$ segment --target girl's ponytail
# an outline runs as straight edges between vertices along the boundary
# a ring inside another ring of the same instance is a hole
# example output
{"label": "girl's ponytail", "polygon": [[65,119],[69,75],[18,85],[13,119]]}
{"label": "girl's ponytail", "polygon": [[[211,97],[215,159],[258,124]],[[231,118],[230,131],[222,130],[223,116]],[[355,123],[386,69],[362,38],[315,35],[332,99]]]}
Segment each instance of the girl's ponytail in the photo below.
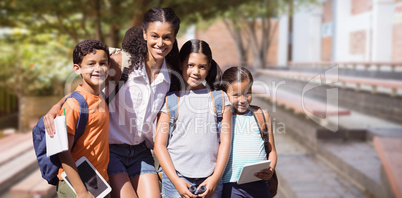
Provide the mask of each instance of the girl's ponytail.
{"label": "girl's ponytail", "polygon": [[207,85],[210,89],[219,89],[219,82],[221,81],[222,71],[217,63],[212,58],[211,63],[211,67],[207,76],[205,80]]}

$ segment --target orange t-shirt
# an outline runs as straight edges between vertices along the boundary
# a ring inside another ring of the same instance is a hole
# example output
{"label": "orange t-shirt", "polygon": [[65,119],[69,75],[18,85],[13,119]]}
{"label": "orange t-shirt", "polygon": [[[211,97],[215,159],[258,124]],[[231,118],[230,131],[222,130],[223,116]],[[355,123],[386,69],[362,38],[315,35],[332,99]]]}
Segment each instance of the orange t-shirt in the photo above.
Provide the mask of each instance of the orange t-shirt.
{"label": "orange t-shirt", "polygon": [[[102,95],[95,95],[91,94],[82,88],[80,84],[75,91],[80,93],[84,97],[87,102],[89,110],[88,121],[84,133],[76,142],[71,152],[74,160],[76,161],[83,156],[87,158],[103,177],[107,182],[108,180],[107,169],[109,161],[109,144],[108,140],[109,120],[109,113],[107,105]],[[70,134],[75,135],[75,131],[79,116],[80,108],[77,100],[73,98],[69,98],[63,105],[59,115],[63,115],[63,107],[65,111],[67,131]],[[62,180],[61,174],[64,170],[60,167],[58,175],[58,179]]]}

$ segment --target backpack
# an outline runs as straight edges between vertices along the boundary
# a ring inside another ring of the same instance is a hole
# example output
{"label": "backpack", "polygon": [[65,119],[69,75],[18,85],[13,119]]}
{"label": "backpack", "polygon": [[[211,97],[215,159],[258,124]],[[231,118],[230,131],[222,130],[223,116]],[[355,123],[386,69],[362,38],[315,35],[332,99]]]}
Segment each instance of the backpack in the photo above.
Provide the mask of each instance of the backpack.
{"label": "backpack", "polygon": [[[266,153],[266,158],[268,159],[269,154],[272,148],[270,147],[268,133],[268,127],[266,123],[266,119],[263,110],[259,107],[250,105],[250,106],[252,110],[251,111],[258,125],[261,136],[261,137],[264,141],[264,146]],[[272,176],[268,181],[270,193],[270,196],[273,197],[277,194],[278,184],[278,179],[275,170]]]}
{"label": "backpack", "polygon": [[[61,165],[58,155],[53,155],[49,157],[46,154],[46,135],[45,128],[43,120],[43,117],[41,117],[37,124],[34,127],[32,131],[33,143],[35,152],[39,166],[42,176],[49,184],[53,185],[57,185],[59,180],[57,176],[59,169]],[[85,99],[79,92],[74,92],[66,98],[66,100],[71,97],[75,98],[78,102],[80,107],[80,113],[76,128],[76,133],[74,137],[74,141],[73,148],[77,141],[82,135],[84,133],[85,129],[88,119],[88,110],[87,103]]]}
{"label": "backpack", "polygon": [[[170,117],[169,124],[169,134],[168,143],[173,134],[173,131],[175,127],[175,123],[178,118],[178,110],[179,106],[178,106],[180,98],[179,96],[179,92],[169,92],[166,96],[166,106],[167,112]],[[219,90],[212,90],[214,91],[210,91],[210,93],[212,100],[214,104],[214,108],[215,114],[217,118],[217,132],[218,142],[220,142],[220,134],[222,122],[224,108],[225,104],[225,100],[224,96],[223,91]]]}

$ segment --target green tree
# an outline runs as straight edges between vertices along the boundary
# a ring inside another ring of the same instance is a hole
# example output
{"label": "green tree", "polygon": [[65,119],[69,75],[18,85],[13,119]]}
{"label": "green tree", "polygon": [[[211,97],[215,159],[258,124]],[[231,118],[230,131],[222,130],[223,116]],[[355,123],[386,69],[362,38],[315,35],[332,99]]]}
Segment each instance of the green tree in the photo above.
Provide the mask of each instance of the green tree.
{"label": "green tree", "polygon": [[[31,37],[27,37],[28,33],[20,30],[11,31],[12,39],[0,39],[0,44],[2,47],[0,50],[0,63],[2,70],[0,74],[0,89],[4,90],[17,96],[19,109],[25,108],[25,96],[31,96],[56,95],[63,95],[65,78],[73,72],[69,57],[72,49],[62,43],[68,39],[51,35],[47,35],[43,34]],[[18,126],[21,130],[21,119]]]}
{"label": "green tree", "polygon": [[97,39],[113,47],[119,47],[124,33],[129,27],[141,24],[143,14],[152,7],[172,7],[183,22],[181,27],[195,22],[201,18],[212,18],[231,7],[243,4],[242,0],[221,1],[209,0],[60,0],[30,0],[26,1],[10,0],[1,0],[0,5],[0,62],[2,69],[0,76],[0,88],[7,90],[15,94],[19,100],[21,110],[24,97],[32,95],[48,95],[63,92],[64,83],[72,70],[70,66],[72,49],[75,44],[84,39]]}
{"label": "green tree", "polygon": [[120,47],[121,37],[129,27],[141,24],[143,14],[149,9],[153,7],[172,7],[183,22],[183,24],[196,22],[201,17],[206,19],[214,17],[220,13],[230,8],[242,5],[245,1],[239,0],[224,1],[206,0],[102,0],[31,0],[27,1],[7,0],[0,1],[0,27],[18,27],[30,30],[33,34],[48,33],[54,33],[60,35],[68,35],[76,44],[79,40],[92,38],[100,40],[111,46]]}

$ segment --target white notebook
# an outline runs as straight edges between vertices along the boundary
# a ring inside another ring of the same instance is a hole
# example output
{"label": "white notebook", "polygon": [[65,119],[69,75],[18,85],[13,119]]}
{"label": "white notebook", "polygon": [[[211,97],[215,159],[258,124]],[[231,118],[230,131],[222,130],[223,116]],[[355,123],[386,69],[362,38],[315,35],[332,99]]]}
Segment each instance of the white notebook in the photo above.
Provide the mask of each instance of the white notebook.
{"label": "white notebook", "polygon": [[55,127],[55,131],[56,131],[53,137],[50,137],[46,131],[46,153],[48,157],[61,152],[68,150],[68,139],[66,125],[66,120],[65,116],[57,116],[54,120]]}
{"label": "white notebook", "polygon": [[[94,197],[98,198],[102,198],[109,194],[111,191],[111,187],[95,168],[93,166],[85,156],[84,156],[77,160],[76,164],[80,177],[87,189]],[[74,192],[75,194],[75,191],[68,178],[68,177],[64,171],[61,175],[64,180],[70,187]]]}
{"label": "white notebook", "polygon": [[263,180],[253,175],[257,172],[259,172],[263,169],[268,169],[271,162],[271,160],[265,160],[260,162],[255,163],[245,164],[243,167],[238,180],[237,183],[238,184],[250,183],[251,182]]}

